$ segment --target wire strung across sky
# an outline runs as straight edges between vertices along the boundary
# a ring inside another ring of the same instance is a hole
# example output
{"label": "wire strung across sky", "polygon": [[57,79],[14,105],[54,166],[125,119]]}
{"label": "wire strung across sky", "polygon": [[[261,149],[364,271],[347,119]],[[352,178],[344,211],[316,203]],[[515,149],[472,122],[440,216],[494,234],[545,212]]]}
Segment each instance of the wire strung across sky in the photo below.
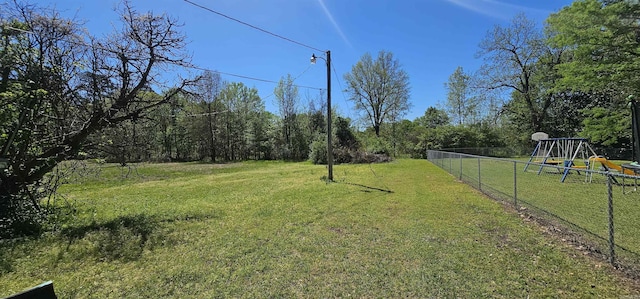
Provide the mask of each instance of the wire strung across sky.
{"label": "wire strung across sky", "polygon": [[[202,67],[194,66],[189,66],[181,64],[177,65],[187,68],[195,69],[204,71],[208,71],[221,74],[240,78],[257,81],[269,83],[279,84],[280,82],[278,81],[263,79],[247,76],[218,71]],[[324,90],[324,88],[292,84],[290,85],[301,88],[319,90]],[[290,83],[292,83],[306,72],[310,67],[310,66],[299,75],[293,79]]]}
{"label": "wire strung across sky", "polygon": [[[202,9],[249,27],[259,31],[273,36],[295,44],[306,48],[324,53],[329,52],[294,40],[275,33],[232,17],[202,5],[189,0],[182,0],[185,2]],[[334,66],[332,65],[333,70],[335,75],[341,89],[341,93],[346,105],[346,98],[336,71]],[[228,74],[226,75],[235,76],[247,79],[276,83],[273,81],[234,75],[235,74]],[[311,87],[291,84],[294,86],[304,88],[314,89],[319,90],[324,90],[321,88]],[[288,83],[292,83],[306,72],[310,68],[308,68]],[[265,99],[270,97],[275,94],[271,93],[273,94],[268,95]],[[222,72],[218,73],[226,74]]]}
{"label": "wire strung across sky", "polygon": [[[306,69],[297,76],[293,78],[290,82],[287,83],[291,84],[291,86],[303,88],[313,89],[321,91],[326,90],[322,88],[310,87],[293,84],[292,83],[299,78],[304,74],[310,69],[311,65],[309,65]],[[275,95],[275,89],[272,93],[261,99],[264,100],[265,100]],[[280,82],[277,83],[280,84]]]}
{"label": "wire strung across sky", "polygon": [[331,65],[332,68],[336,79],[340,88],[341,93],[343,97],[343,99],[345,103],[345,105],[347,104],[347,100],[345,94],[345,89],[343,89],[342,85],[334,65]]}
{"label": "wire strung across sky", "polygon": [[[234,21],[254,29],[273,36],[284,40],[298,45],[304,47],[324,53],[328,51],[322,50],[280,35],[274,33],[259,27],[252,25],[248,23],[221,13],[212,9],[196,3],[189,0],[182,0],[192,5],[200,8],[223,17]],[[332,64],[333,71],[335,75],[341,90],[341,93],[346,104],[347,101],[340,81],[334,66]],[[299,87],[316,89],[323,90],[319,88],[315,88],[303,86],[297,86]],[[271,94],[265,98],[268,98],[274,94]],[[302,74],[293,80],[293,81],[302,75]],[[267,82],[274,82],[272,81],[264,81]],[[252,79],[251,77],[246,79]],[[219,73],[223,74],[222,72]]]}
{"label": "wire strung across sky", "polygon": [[[205,71],[209,71],[221,74],[240,78],[262,82],[278,84],[280,82],[272,80],[257,78],[249,76],[230,73],[219,71],[193,65],[186,65],[182,63],[172,62],[167,62],[177,66]],[[105,48],[84,42],[73,41],[69,40],[64,40],[70,43],[87,47],[101,50],[110,52],[111,50]],[[35,34],[35,32],[21,29],[9,26],[2,26],[3,31],[4,30],[8,29],[28,34]],[[318,90],[324,90],[323,88],[308,86],[291,84],[294,86],[301,88],[311,89]],[[310,67],[310,66],[299,75],[292,80],[291,83],[293,82],[305,73]]]}
{"label": "wire strung across sky", "polygon": [[191,1],[189,0],[182,0],[192,5],[208,11],[221,16],[239,23],[257,30],[262,32],[287,41],[307,48],[321,52],[327,52],[325,51],[308,45],[291,39],[274,33],[261,28],[250,24],[235,18],[229,16],[209,8]]}
{"label": "wire strung across sky", "polygon": [[[254,29],[273,36],[284,40],[298,45],[304,47],[317,51],[324,53],[327,51],[296,41],[269,31],[259,27],[229,16],[227,15],[189,0],[182,0],[194,6],[198,7],[202,9],[239,23]],[[332,68],[337,80],[341,90],[340,90],[346,105],[347,101],[340,81],[337,73],[334,66],[332,64]],[[294,86],[319,90],[323,90],[324,89],[305,86],[293,85]],[[267,80],[263,80],[252,78],[248,78],[241,76],[237,76],[243,78],[250,79],[267,82],[275,82]],[[293,80],[294,81],[307,71],[305,71]],[[271,94],[265,98],[268,98],[274,94]],[[233,76],[233,74],[227,74]],[[220,72],[218,73],[225,74]]]}
{"label": "wire strung across sky", "polygon": [[[241,24],[262,32],[284,40],[298,45],[303,47],[324,53],[325,51],[315,47],[302,43],[267,30],[232,17],[202,5],[189,0],[182,0],[185,2],[202,9],[218,15]],[[280,83],[271,80],[267,80],[261,79],[221,72],[217,73],[253,80],[272,83]],[[292,85],[294,86],[304,88],[319,90],[325,90],[321,88],[298,85]],[[289,83],[291,83],[297,79],[305,73],[309,68],[308,68],[296,77]],[[333,68],[334,72],[335,74],[335,68]],[[270,97],[270,95],[266,97]]]}

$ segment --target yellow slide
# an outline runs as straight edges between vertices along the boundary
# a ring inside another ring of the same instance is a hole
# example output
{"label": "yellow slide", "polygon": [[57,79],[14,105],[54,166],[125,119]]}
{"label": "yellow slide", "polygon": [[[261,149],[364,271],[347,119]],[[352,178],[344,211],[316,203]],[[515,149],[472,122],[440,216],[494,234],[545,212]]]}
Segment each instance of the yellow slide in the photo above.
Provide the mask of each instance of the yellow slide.
{"label": "yellow slide", "polygon": [[[606,168],[613,169],[619,172],[622,172],[623,170],[621,166],[614,163],[610,161],[603,157],[590,157],[589,159],[589,163],[599,162],[600,163]],[[628,169],[624,169],[624,174],[631,175],[636,175],[633,170]]]}

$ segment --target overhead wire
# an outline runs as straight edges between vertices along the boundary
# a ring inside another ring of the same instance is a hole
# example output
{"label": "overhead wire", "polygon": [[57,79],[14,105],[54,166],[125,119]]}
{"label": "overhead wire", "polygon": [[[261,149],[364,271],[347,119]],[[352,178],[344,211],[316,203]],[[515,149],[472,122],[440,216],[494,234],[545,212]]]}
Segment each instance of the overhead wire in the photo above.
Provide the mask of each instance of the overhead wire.
{"label": "overhead wire", "polygon": [[[273,36],[307,48],[321,52],[325,52],[322,50],[274,33],[221,13],[209,8],[188,0],[183,1],[200,8],[250,27]],[[219,71],[193,65],[188,65],[173,62],[172,64],[183,67],[205,71],[210,71],[229,76],[262,82],[277,84],[279,84],[279,81],[270,80],[243,75]],[[107,50],[107,49],[88,44],[84,42],[68,41],[72,43],[102,50]],[[3,26],[3,29],[10,29],[29,34],[36,34],[32,31],[29,31],[9,26]],[[295,84],[291,85],[300,88],[312,89],[321,91],[325,89],[321,88]],[[291,83],[295,82],[299,78],[303,75],[310,69],[311,65],[309,65],[306,69],[292,80]],[[272,92],[262,100],[269,98],[275,94]],[[340,87],[341,85],[339,79],[338,80]],[[333,69],[335,74],[335,66]],[[342,86],[341,91],[342,93]]]}
{"label": "overhead wire", "polygon": [[[214,70],[209,69],[192,65],[188,65],[183,63],[175,62],[167,62],[167,63],[181,67],[214,72],[230,76],[251,80],[263,82],[270,83],[278,84],[280,82],[272,80],[264,79],[248,76]],[[85,42],[81,42],[62,39],[65,41],[74,44],[101,50],[106,51],[111,51],[105,48],[90,44]],[[35,34],[35,32],[21,29],[9,26],[2,26],[2,29],[9,29],[20,32],[30,34]],[[309,86],[299,85],[292,85],[297,87],[302,88],[318,90],[325,90],[322,88]],[[292,82],[294,81],[304,74],[311,67],[309,66],[299,75],[295,78]]]}
{"label": "overhead wire", "polygon": [[[258,78],[249,76],[241,75],[214,70],[202,67],[195,66],[191,66],[180,64],[177,65],[187,68],[195,69],[204,71],[208,71],[235,77],[262,82],[278,84],[280,82],[278,81]],[[324,90],[323,88],[301,85],[294,84],[292,85],[301,88],[311,89],[318,90]],[[294,81],[304,74],[309,68],[309,67],[299,75],[292,80],[292,82]]]}
{"label": "overhead wire", "polygon": [[335,68],[334,65],[331,65],[332,68],[336,79],[340,88],[341,93],[346,104],[346,98],[344,93],[345,91],[342,86],[339,77]]}
{"label": "overhead wire", "polygon": [[345,89],[342,88],[341,82],[334,65],[332,64],[331,66],[333,70],[333,72],[340,88],[340,89],[345,106],[345,107],[349,107],[347,99],[345,95]]}
{"label": "overhead wire", "polygon": [[223,17],[234,21],[249,27],[262,32],[273,36],[304,47],[317,51],[324,52],[324,51],[317,48],[291,39],[277,34],[261,28],[240,20],[219,12],[212,9],[196,3],[189,0],[182,0],[192,5],[208,11]]}
{"label": "overhead wire", "polygon": [[17,28],[10,26],[3,25],[2,28],[3,30],[8,29],[9,29],[20,32],[30,34],[34,34],[34,32],[32,31],[25,30],[18,28]]}
{"label": "overhead wire", "polygon": [[[292,83],[299,78],[304,74],[310,69],[311,65],[309,65],[306,69],[297,76],[292,79],[291,83]],[[296,87],[300,87],[318,90],[321,91],[325,89],[321,88],[312,88],[294,84],[291,84],[291,85]],[[275,91],[263,98],[261,99],[264,100],[265,100],[275,95]],[[280,83],[279,81],[278,84]]]}
{"label": "overhead wire", "polygon": [[[259,31],[281,39],[295,44],[309,49],[321,52],[326,52],[316,47],[314,47],[297,41],[272,32],[257,26],[248,23],[215,10],[200,4],[194,2],[189,0],[182,0],[194,6],[210,12],[254,29]],[[247,79],[273,83],[280,83],[271,80],[267,80],[232,74],[226,73],[227,75],[234,76]],[[297,85],[294,84],[293,86],[304,88],[314,89],[319,90],[324,90],[321,88],[311,87],[307,86]],[[299,75],[292,80],[293,82],[305,73],[310,67],[310,66]],[[273,93],[264,98],[266,99],[274,95]],[[226,74],[222,72],[218,73]],[[335,67],[334,70],[335,73]],[[344,99],[344,93],[343,96]]]}
{"label": "overhead wire", "polygon": [[[298,45],[306,48],[320,52],[326,52],[326,51],[294,40],[272,32],[230,16],[207,7],[189,0],[182,0],[185,2],[202,9],[218,15],[241,24],[270,35],[281,39]],[[325,90],[321,88],[312,87],[297,85],[292,85],[299,87],[320,90]],[[310,66],[302,73],[294,78],[292,82],[304,74],[310,67]],[[264,98],[266,99],[274,95],[273,93]],[[276,83],[276,82],[268,80],[263,82],[269,82]],[[247,79],[255,79],[253,78],[246,78]],[[219,72],[223,75],[225,73]],[[246,77],[237,76],[239,77],[244,78]],[[227,74],[233,76],[233,74]],[[257,81],[263,81],[262,79]]]}

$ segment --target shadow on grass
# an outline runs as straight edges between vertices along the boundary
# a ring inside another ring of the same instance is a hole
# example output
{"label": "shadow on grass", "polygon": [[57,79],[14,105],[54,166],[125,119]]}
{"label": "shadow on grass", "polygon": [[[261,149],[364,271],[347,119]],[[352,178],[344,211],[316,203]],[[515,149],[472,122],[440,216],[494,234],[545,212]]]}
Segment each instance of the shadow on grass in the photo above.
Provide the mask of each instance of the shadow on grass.
{"label": "shadow on grass", "polygon": [[12,272],[13,272],[14,268],[9,256],[8,251],[10,251],[5,248],[2,248],[5,246],[0,246],[0,275],[6,274]]}
{"label": "shadow on grass", "polygon": [[150,237],[159,223],[158,219],[144,215],[132,215],[128,216],[121,216],[110,221],[102,223],[92,223],[87,225],[63,229],[60,235],[68,241],[67,248],[68,251],[73,242],[84,238],[94,245],[93,252],[99,259],[108,260],[117,260],[132,261],[140,258],[144,248]]}
{"label": "shadow on grass", "polygon": [[86,257],[106,261],[118,260],[123,261],[134,261],[140,259],[145,250],[151,250],[158,246],[171,246],[179,242],[167,234],[166,224],[178,222],[204,221],[210,219],[219,219],[225,216],[224,211],[219,210],[200,213],[174,216],[167,219],[160,217],[141,214],[121,216],[107,222],[93,222],[89,224],[69,227],[61,229],[58,234],[45,234],[46,238],[38,237],[25,237],[9,239],[0,239],[0,276],[16,271],[16,261],[27,256],[33,251],[41,250],[49,246],[56,247],[56,244],[62,245],[53,261],[55,266],[67,258],[75,260],[82,259]]}
{"label": "shadow on grass", "polygon": [[362,190],[364,192],[378,191],[388,193],[393,193],[393,191],[391,190],[374,187],[364,185],[355,183],[345,182],[341,182],[348,185],[356,186],[361,187],[366,189]]}
{"label": "shadow on grass", "polygon": [[341,183],[343,184],[355,186],[365,188],[365,189],[360,191],[364,192],[368,192],[377,191],[388,193],[394,193],[394,191],[387,189],[380,188],[368,186],[366,185],[354,183],[343,181],[332,181],[328,180],[327,176],[323,176],[319,179],[328,184],[332,182],[337,183]]}
{"label": "shadow on grass", "polygon": [[81,254],[90,254],[101,260],[113,261],[111,260],[133,261],[138,260],[142,255],[145,248],[152,250],[155,246],[164,246],[175,243],[163,235],[161,227],[165,224],[183,221],[201,221],[209,219],[219,219],[225,216],[224,211],[210,211],[200,214],[181,215],[167,219],[156,216],[151,216],[143,214],[121,216],[109,221],[66,228],[61,231],[60,237],[67,242],[66,250],[60,252],[58,260],[62,259],[63,254],[75,251],[71,247],[76,243],[81,247],[89,247],[80,250]]}

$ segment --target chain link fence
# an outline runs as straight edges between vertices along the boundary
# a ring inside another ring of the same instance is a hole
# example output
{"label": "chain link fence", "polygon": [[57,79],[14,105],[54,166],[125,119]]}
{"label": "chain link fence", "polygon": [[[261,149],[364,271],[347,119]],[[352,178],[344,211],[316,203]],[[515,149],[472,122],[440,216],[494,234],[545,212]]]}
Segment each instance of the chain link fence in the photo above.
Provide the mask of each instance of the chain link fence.
{"label": "chain link fence", "polygon": [[560,237],[586,254],[599,256],[634,277],[640,277],[640,198],[640,176],[622,174],[596,163],[589,166],[588,161],[582,161],[587,165],[569,167],[505,159],[442,151],[428,151],[427,159],[451,174],[459,180],[479,190],[491,198],[508,204],[515,208],[522,217],[540,223],[545,230]]}

